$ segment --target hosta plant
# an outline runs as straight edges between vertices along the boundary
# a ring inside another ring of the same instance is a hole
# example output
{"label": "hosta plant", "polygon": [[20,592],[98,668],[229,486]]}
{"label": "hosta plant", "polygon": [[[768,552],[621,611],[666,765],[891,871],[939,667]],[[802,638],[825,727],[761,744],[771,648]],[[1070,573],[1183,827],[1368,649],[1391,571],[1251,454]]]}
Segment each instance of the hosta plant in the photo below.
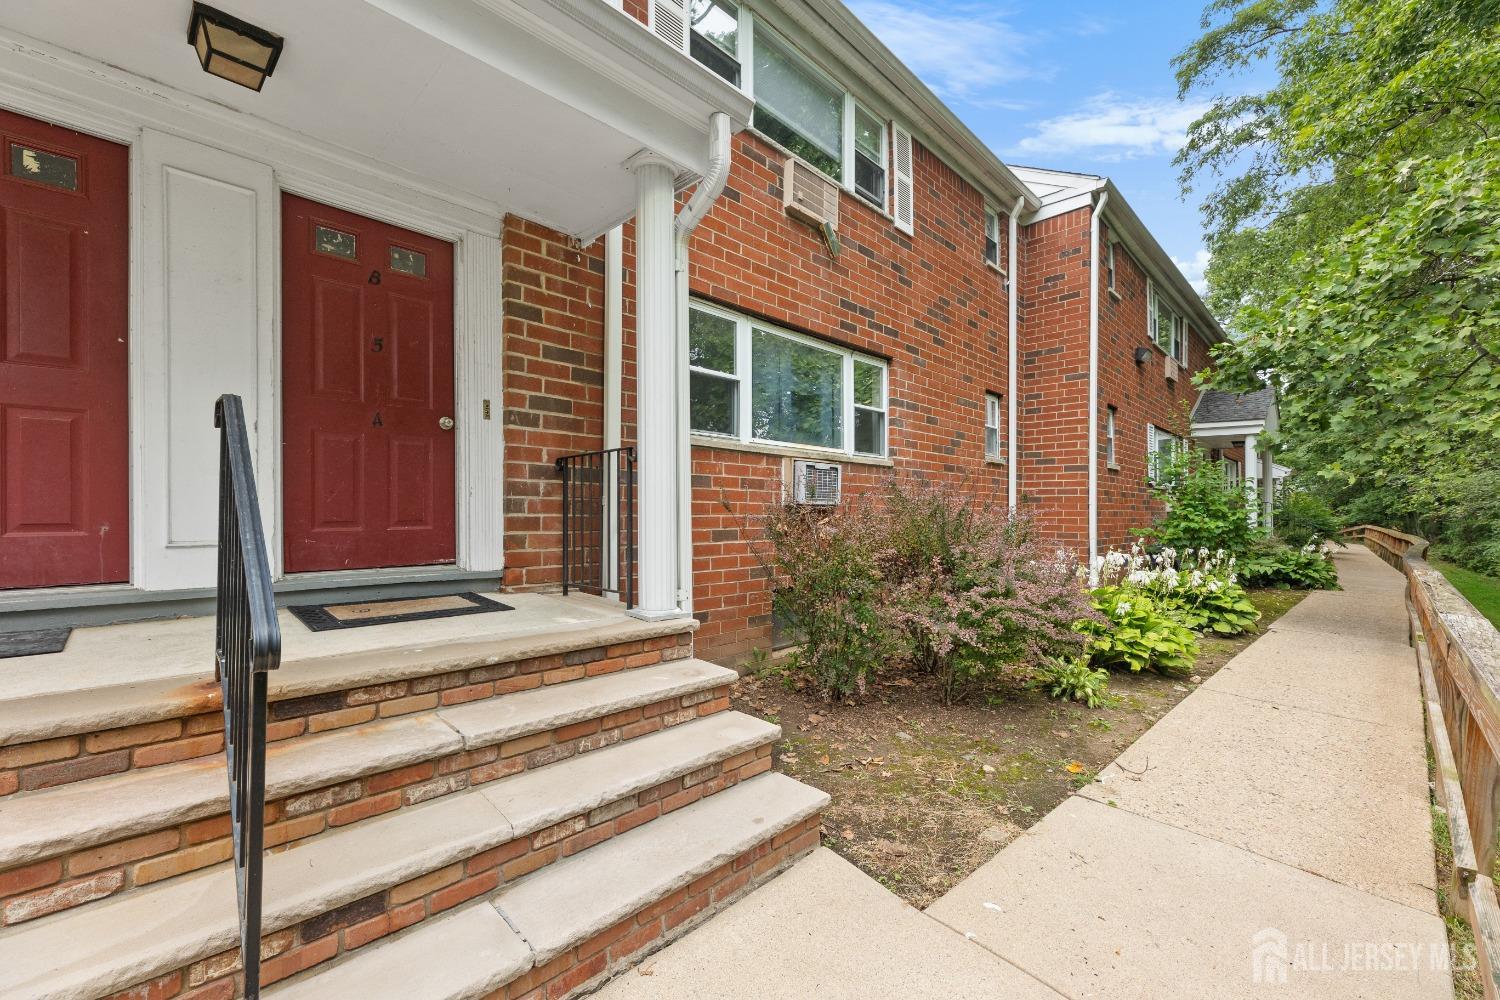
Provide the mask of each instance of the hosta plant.
{"label": "hosta plant", "polygon": [[1152,599],[1158,608],[1172,614],[1191,629],[1223,635],[1238,635],[1253,628],[1261,615],[1238,582],[1236,557],[1221,549],[1211,552],[1205,547],[1181,551],[1168,547],[1149,555],[1138,542],[1129,552],[1113,551],[1096,560],[1094,571],[1097,580]]}
{"label": "hosta plant", "polygon": [[1096,666],[1122,668],[1137,672],[1148,669],[1167,675],[1184,674],[1190,672],[1199,650],[1197,640],[1193,632],[1170,611],[1145,594],[1117,586],[1106,585],[1095,589],[1092,596],[1093,606],[1109,622],[1081,621],[1074,627],[1089,639],[1087,647],[1089,661]]}
{"label": "hosta plant", "polygon": [[1248,586],[1286,589],[1338,589],[1337,571],[1331,558],[1315,544],[1309,544],[1299,549],[1277,543],[1267,543],[1259,546],[1240,563],[1239,571]]}
{"label": "hosta plant", "polygon": [[1108,704],[1108,672],[1104,669],[1091,666],[1086,657],[1049,657],[1043,661],[1037,669],[1035,685],[1055,699],[1079,702],[1090,708],[1098,708]]}

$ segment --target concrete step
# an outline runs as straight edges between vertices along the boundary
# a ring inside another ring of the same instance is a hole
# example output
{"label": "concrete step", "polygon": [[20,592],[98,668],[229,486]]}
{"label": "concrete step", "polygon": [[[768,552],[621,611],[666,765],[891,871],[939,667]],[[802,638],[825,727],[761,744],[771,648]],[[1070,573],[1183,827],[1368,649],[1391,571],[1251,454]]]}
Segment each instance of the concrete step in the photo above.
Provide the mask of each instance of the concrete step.
{"label": "concrete step", "polygon": [[[268,747],[266,800],[270,802],[315,789],[326,788],[422,762],[554,731],[578,723],[726,686],[737,677],[733,671],[691,658],[532,690],[501,697],[273,744]],[[225,814],[228,800],[223,754],[0,798],[0,871]]]}
{"label": "concrete step", "polygon": [[480,902],[446,916],[422,922],[406,934],[362,950],[298,980],[274,986],[263,992],[264,1000],[365,1000],[397,996],[410,1000],[473,1000],[490,995],[532,968],[531,950],[489,902]]}
{"label": "concrete step", "polygon": [[[508,983],[515,994],[545,987],[545,996],[563,996],[592,987],[645,952],[682,933],[744,890],[775,873],[777,866],[753,873],[747,856],[816,816],[828,802],[827,795],[782,775],[768,773],[535,873],[486,902],[447,918],[427,923],[266,992],[267,1000],[301,1000],[399,996],[413,1000],[465,1000],[485,996]],[[705,904],[675,898],[711,874],[738,861],[745,876],[714,899],[704,890]],[[520,969],[506,932],[516,935],[528,949],[527,969]],[[504,941],[496,956],[477,953],[475,940]],[[600,935],[633,920],[640,925],[605,942]],[[668,904],[694,909],[692,917],[674,922]],[[576,962],[569,952],[590,941],[598,948]]]}
{"label": "concrete step", "polygon": [[[265,858],[264,929],[267,934],[355,904],[362,920],[375,919],[389,908],[425,898],[422,914],[430,915],[492,889],[500,882],[500,863],[513,858],[525,873],[562,855],[560,836],[538,851],[534,834],[561,818],[580,816],[676,777],[693,774],[713,762],[731,760],[778,737],[778,727],[737,713],[720,713],[663,732],[372,819],[322,835]],[[235,873],[225,864],[0,931],[0,995],[9,998],[93,998],[180,970],[236,945]],[[336,920],[316,933],[320,942],[346,925]],[[650,823],[621,836],[638,836]],[[484,853],[486,869],[474,867]]]}
{"label": "concrete step", "polygon": [[[645,623],[591,598],[515,594],[517,611],[314,634],[283,613],[284,652],[280,668],[269,676],[270,740],[275,741],[691,656],[692,618]],[[222,749],[220,695],[212,674],[213,619],[183,619],[79,629],[62,653],[8,661],[6,690],[0,692],[0,797],[214,754]]]}

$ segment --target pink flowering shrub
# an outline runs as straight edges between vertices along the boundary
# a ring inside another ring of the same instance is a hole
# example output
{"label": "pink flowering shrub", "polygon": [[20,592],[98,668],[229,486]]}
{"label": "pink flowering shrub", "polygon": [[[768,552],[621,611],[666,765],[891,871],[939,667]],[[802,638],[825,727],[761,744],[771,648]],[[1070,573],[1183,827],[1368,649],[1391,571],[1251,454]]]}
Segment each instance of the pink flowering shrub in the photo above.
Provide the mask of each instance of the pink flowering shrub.
{"label": "pink flowering shrub", "polygon": [[1073,624],[1097,617],[1079,581],[1077,565],[1066,552],[1052,550],[1038,539],[1029,522],[988,501],[952,487],[907,483],[893,478],[885,491],[828,510],[784,505],[772,508],[765,518],[765,561],[778,585],[778,608],[795,620],[805,639],[796,663],[832,698],[862,691],[870,674],[899,661],[937,676],[949,700],[976,686],[1028,681],[1032,667],[1047,657],[1081,655],[1085,641]]}

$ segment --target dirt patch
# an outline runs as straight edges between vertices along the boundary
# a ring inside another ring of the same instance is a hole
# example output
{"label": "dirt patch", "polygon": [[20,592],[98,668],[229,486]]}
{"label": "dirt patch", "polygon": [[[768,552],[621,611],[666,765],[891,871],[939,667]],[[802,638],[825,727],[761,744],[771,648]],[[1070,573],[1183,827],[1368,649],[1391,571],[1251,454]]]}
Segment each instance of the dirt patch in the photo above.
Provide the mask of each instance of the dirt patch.
{"label": "dirt patch", "polygon": [[[1093,710],[1032,691],[1020,691],[946,707],[932,679],[895,673],[879,681],[864,702],[831,706],[773,666],[742,679],[733,690],[733,708],[780,723],[784,738],[777,751],[777,769],[828,792],[833,800],[824,817],[823,841],[916,907],[928,905],[1093,777],[1155,722],[1255,638],[1254,634],[1232,639],[1205,639],[1192,678],[1173,679],[1150,674],[1115,673],[1111,677],[1112,705]],[[1261,629],[1295,605],[1305,595],[1290,591],[1255,591],[1250,596],[1262,612]]]}

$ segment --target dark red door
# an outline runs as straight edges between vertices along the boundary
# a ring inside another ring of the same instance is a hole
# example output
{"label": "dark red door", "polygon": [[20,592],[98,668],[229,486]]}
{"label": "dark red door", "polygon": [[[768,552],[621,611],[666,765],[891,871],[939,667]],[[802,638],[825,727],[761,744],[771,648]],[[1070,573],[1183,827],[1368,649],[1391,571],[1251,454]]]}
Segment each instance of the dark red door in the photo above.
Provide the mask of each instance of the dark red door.
{"label": "dark red door", "polygon": [[5,333],[0,378],[0,589],[119,582],[129,579],[128,416],[128,151],[122,146],[0,110],[0,308]]}
{"label": "dark red door", "polygon": [[283,416],[285,561],[288,572],[438,564],[455,560],[455,486],[453,332],[453,253],[451,244],[290,195],[283,195]]}

